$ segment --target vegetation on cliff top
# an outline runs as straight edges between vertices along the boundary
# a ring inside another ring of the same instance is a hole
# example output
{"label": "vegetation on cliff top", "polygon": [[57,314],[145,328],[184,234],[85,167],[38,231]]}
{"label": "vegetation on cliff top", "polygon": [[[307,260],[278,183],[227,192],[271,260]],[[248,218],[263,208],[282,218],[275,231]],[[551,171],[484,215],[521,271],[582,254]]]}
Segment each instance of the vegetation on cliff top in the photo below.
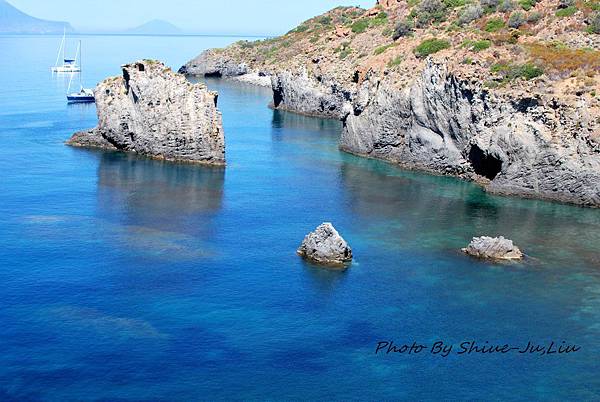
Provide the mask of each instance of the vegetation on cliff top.
{"label": "vegetation on cliff top", "polygon": [[369,10],[356,7],[338,7],[325,14],[306,21],[283,36],[252,42],[240,42],[225,51],[231,55],[251,61],[255,69],[269,70],[275,68],[289,67],[318,68],[349,82],[359,79],[369,72],[389,75],[401,85],[414,77],[428,57],[443,58],[456,70],[484,82],[496,79],[503,85],[526,85],[541,77],[546,87],[574,77],[585,77],[584,93],[600,93],[600,34],[600,0],[406,0],[391,8],[375,7]]}

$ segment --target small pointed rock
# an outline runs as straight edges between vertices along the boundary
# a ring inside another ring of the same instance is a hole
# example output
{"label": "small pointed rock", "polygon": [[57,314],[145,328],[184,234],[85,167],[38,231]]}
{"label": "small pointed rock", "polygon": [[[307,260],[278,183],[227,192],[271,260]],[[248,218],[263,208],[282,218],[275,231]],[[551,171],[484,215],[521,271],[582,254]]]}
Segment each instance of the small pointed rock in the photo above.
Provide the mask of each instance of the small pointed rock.
{"label": "small pointed rock", "polygon": [[297,252],[301,256],[308,260],[321,265],[343,265],[349,263],[353,258],[351,249],[345,240],[338,233],[331,223],[322,223],[315,231],[308,234],[305,238]]}
{"label": "small pointed rock", "polygon": [[524,255],[520,249],[514,245],[512,240],[508,240],[501,236],[494,238],[485,236],[473,238],[472,242],[465,248],[461,250],[469,255],[480,258],[496,260],[518,260],[522,259]]}

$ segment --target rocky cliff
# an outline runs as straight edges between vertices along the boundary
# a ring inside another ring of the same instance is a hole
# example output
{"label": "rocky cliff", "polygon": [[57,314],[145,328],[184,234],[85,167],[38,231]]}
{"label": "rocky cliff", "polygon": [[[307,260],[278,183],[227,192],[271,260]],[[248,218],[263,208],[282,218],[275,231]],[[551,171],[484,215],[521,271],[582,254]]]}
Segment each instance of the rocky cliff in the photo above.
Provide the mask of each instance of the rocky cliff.
{"label": "rocky cliff", "polygon": [[225,148],[221,114],[217,108],[217,94],[207,90],[206,85],[189,83],[183,75],[176,74],[160,62],[145,60],[122,66],[123,76],[109,78],[100,83],[95,90],[95,95],[99,122],[96,128],[83,132],[77,133],[67,142],[70,146],[93,147],[125,151],[159,159],[221,165],[225,164]]}
{"label": "rocky cliff", "polygon": [[478,181],[490,192],[555,200],[587,206],[600,206],[600,37],[600,14],[598,0],[579,4],[569,0],[520,0],[483,0],[469,4],[459,1],[422,0],[418,1],[386,0],[370,10],[344,6],[308,21],[281,37],[255,42],[240,42],[228,48],[206,52],[181,69],[188,74],[227,76],[257,73],[271,76],[274,107],[300,113],[341,119],[344,125],[339,147],[351,153],[388,160],[403,166]]}

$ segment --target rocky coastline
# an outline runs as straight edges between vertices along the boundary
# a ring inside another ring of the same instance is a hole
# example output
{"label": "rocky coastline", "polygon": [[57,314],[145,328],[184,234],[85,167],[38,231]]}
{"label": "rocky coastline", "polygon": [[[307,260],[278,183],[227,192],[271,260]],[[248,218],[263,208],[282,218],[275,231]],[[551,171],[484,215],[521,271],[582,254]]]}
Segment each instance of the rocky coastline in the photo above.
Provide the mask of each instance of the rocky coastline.
{"label": "rocky coastline", "polygon": [[130,152],[157,159],[172,161],[217,165],[225,165],[225,145],[221,114],[217,107],[217,94],[208,90],[204,84],[193,84],[187,81],[183,75],[175,73],[160,62],[149,60],[144,60],[122,66],[122,76],[109,78],[100,83],[95,90],[98,119],[98,127],[74,134],[67,144],[75,147],[98,148]]}
{"label": "rocky coastline", "polygon": [[[369,39],[366,33],[353,34],[343,27],[335,26],[326,38],[329,42],[319,48],[310,46],[316,36],[301,44],[305,51],[298,56],[282,57],[277,62],[259,59],[264,43],[234,45],[227,49],[206,51],[180,70],[189,75],[228,77],[255,74],[270,76],[274,108],[298,113],[342,120],[343,126],[339,148],[354,154],[386,160],[405,167],[475,181],[491,193],[557,201],[589,207],[600,207],[600,107],[593,88],[586,93],[561,93],[567,79],[557,73],[530,80],[518,79],[495,86],[485,79],[502,79],[485,70],[486,60],[459,62],[465,51],[460,47],[452,53],[449,49],[421,58],[401,52],[419,38],[401,38],[388,45],[395,53],[386,58],[392,60],[382,65],[379,46],[373,51],[376,56],[363,56],[366,52],[351,61],[338,54]],[[350,12],[363,14],[362,21],[379,13],[403,15],[407,12],[404,2],[386,1],[379,4],[372,10]],[[517,45],[509,45],[488,56],[503,59]],[[344,18],[350,11],[336,9],[323,17],[335,22],[341,12]],[[587,72],[596,86],[598,65]],[[399,67],[390,67],[398,58],[408,59]],[[379,32],[371,32],[371,40],[380,41]],[[301,35],[292,31],[282,38],[283,44],[289,35]]]}

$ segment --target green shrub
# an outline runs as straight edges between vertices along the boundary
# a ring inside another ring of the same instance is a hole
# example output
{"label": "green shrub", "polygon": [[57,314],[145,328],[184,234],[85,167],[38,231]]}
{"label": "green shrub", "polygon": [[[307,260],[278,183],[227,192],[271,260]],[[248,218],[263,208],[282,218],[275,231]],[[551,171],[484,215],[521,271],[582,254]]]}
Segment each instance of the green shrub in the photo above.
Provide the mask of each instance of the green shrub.
{"label": "green shrub", "polygon": [[368,29],[369,25],[369,21],[366,19],[361,19],[351,24],[351,29],[353,33],[362,33],[366,31]]}
{"label": "green shrub", "polygon": [[339,55],[340,59],[343,60],[349,56],[352,52],[353,50],[351,48],[347,48],[343,50],[342,50]]}
{"label": "green shrub", "polygon": [[450,43],[445,40],[435,38],[431,38],[423,41],[415,48],[415,52],[416,56],[420,58],[424,58],[430,55],[450,47]]}
{"label": "green shrub", "polygon": [[501,1],[497,8],[497,10],[503,13],[505,13],[511,11],[515,8],[515,5],[512,0],[505,0]]}
{"label": "green shrub", "polygon": [[377,26],[386,24],[388,21],[388,14],[382,11],[370,21],[370,26]]}
{"label": "green shrub", "polygon": [[484,11],[482,7],[478,5],[470,5],[463,10],[458,19],[458,25],[464,25],[469,23],[482,17],[484,13]]}
{"label": "green shrub", "polygon": [[253,42],[245,40],[242,40],[238,42],[239,46],[243,49],[253,48],[256,44],[256,42]]}
{"label": "green shrub", "polygon": [[467,1],[465,0],[443,0],[444,5],[449,8],[455,8],[462,7],[467,4]]}
{"label": "green shrub", "polygon": [[537,2],[537,0],[519,0],[519,3],[522,8],[526,11],[529,11]]}
{"label": "green shrub", "polygon": [[543,69],[534,65],[530,63],[526,63],[520,67],[519,75],[523,78],[527,80],[535,78],[540,76],[544,73]]}
{"label": "green shrub", "polygon": [[446,5],[440,0],[421,0],[420,4],[417,6],[415,11],[416,15],[416,23],[417,27],[421,28],[425,27],[433,22],[439,22],[443,21],[446,15]]}
{"label": "green shrub", "polygon": [[586,7],[589,7],[591,10],[596,11],[600,11],[600,1],[598,0],[591,0],[585,3]]}
{"label": "green shrub", "polygon": [[518,11],[517,12],[513,12],[510,16],[508,21],[508,25],[509,27],[517,29],[525,23],[525,18],[523,13]]}
{"label": "green shrub", "polygon": [[504,28],[505,26],[503,19],[499,18],[493,18],[489,20],[488,20],[485,26],[485,31],[490,32],[496,32]]}
{"label": "green shrub", "polygon": [[488,40],[480,40],[478,41],[466,41],[463,43],[463,47],[465,47],[472,51],[477,52],[485,50],[491,47],[492,43]]}
{"label": "green shrub", "polygon": [[578,10],[576,6],[568,6],[570,7],[560,9],[556,11],[555,15],[558,17],[568,17],[574,15]]}
{"label": "green shrub", "polygon": [[526,80],[532,79],[542,75],[544,73],[543,69],[533,64],[528,63],[521,65],[516,65],[505,63],[499,63],[501,64],[496,64],[491,67],[491,71],[498,74],[502,75],[504,81],[509,81],[520,77]]}
{"label": "green shrub", "polygon": [[589,33],[600,34],[600,11],[596,11],[593,15],[590,16],[590,21],[587,30]]}
{"label": "green shrub", "polygon": [[448,8],[454,9],[455,8],[462,7],[466,5],[466,0],[443,0],[443,4]]}
{"label": "green shrub", "polygon": [[398,40],[399,38],[411,35],[413,31],[413,25],[412,21],[408,20],[404,20],[397,23],[394,29],[393,36],[392,35],[393,40]]}
{"label": "green shrub", "polygon": [[294,29],[292,32],[300,33],[305,32],[308,30],[309,30],[309,26],[303,24]]}
{"label": "green shrub", "polygon": [[542,18],[542,14],[539,12],[535,11],[528,14],[526,19],[528,23],[534,24],[538,22]]}
{"label": "green shrub", "polygon": [[500,0],[480,0],[481,7],[487,11],[485,12],[494,12],[499,4],[500,4]]}
{"label": "green shrub", "polygon": [[389,69],[397,66],[401,64],[403,60],[403,57],[401,56],[397,56],[397,57],[389,61],[387,65]]}
{"label": "green shrub", "polygon": [[394,44],[387,44],[389,45],[384,45],[379,47],[374,50],[374,55],[380,55],[387,51],[389,48],[394,46]]}
{"label": "green shrub", "polygon": [[332,18],[329,16],[323,16],[319,18],[318,21],[319,24],[327,26],[327,25],[331,25],[332,21]]}
{"label": "green shrub", "polygon": [[339,53],[339,57],[342,61],[343,60],[349,56],[353,51],[351,47],[350,46],[350,42],[343,42],[338,48],[334,50]]}

